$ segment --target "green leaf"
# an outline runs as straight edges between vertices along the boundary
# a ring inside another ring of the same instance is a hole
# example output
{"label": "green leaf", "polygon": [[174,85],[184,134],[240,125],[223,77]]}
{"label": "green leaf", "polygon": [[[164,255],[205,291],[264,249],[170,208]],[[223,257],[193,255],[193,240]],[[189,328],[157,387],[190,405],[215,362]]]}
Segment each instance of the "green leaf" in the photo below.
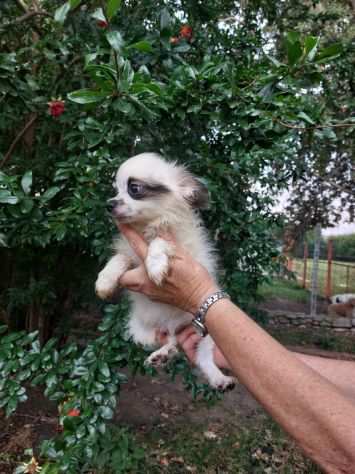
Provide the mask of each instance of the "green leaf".
{"label": "green leaf", "polygon": [[133,81],[134,77],[134,72],[129,61],[126,60],[123,67],[120,78],[119,85],[120,90],[124,91],[128,91]]}
{"label": "green leaf", "polygon": [[69,0],[71,10],[72,9],[73,9],[80,5],[81,1],[82,0]]}
{"label": "green leaf", "polygon": [[106,7],[106,13],[109,20],[116,14],[119,9],[121,5],[121,0],[108,0]]}
{"label": "green leaf", "polygon": [[304,41],[304,55],[309,61],[313,61],[314,57],[315,57],[318,46],[319,40],[319,38],[312,36],[307,36]]}
{"label": "green leaf", "polygon": [[149,53],[153,51],[153,48],[151,44],[147,41],[139,41],[128,46],[127,49],[132,49],[130,48],[136,49],[142,52]]}
{"label": "green leaf", "polygon": [[299,40],[299,34],[292,32],[288,33],[285,44],[286,44],[286,48],[288,60],[288,62],[291,66],[295,65],[302,56],[302,49],[301,44]]}
{"label": "green leaf", "polygon": [[[0,247],[8,247],[7,241],[6,239],[6,235],[4,233],[0,233]],[[1,333],[1,329],[0,331]]]}
{"label": "green leaf", "polygon": [[164,32],[166,33],[170,31],[171,22],[171,18],[169,12],[165,7],[161,12],[160,19],[160,30],[163,34]]}
{"label": "green leaf", "polygon": [[124,44],[124,41],[120,33],[116,30],[114,31],[108,31],[106,34],[106,38],[110,45],[116,52],[120,53]]}
{"label": "green leaf", "polygon": [[104,13],[102,8],[101,7],[99,8],[93,12],[92,17],[93,18],[99,21],[104,21],[106,22],[107,20]]}
{"label": "green leaf", "polygon": [[343,51],[343,47],[342,43],[334,43],[334,44],[328,47],[321,50],[320,51],[315,58],[315,62],[323,62],[326,60],[332,59],[339,56],[342,52]]}
{"label": "green leaf", "polygon": [[42,202],[46,202],[52,199],[60,190],[60,188],[55,186],[46,190],[46,191],[41,197]]}
{"label": "green leaf", "polygon": [[97,91],[89,89],[82,89],[70,93],[67,95],[68,99],[76,103],[83,104],[87,104],[99,102],[103,100],[111,95],[110,91]]}
{"label": "green leaf", "polygon": [[25,194],[29,194],[32,184],[32,171],[29,171],[25,173],[22,178],[21,183],[22,188]]}
{"label": "green leaf", "polygon": [[113,411],[110,407],[106,406],[101,406],[99,409],[99,414],[100,414],[102,418],[107,419],[111,419],[113,416]]}
{"label": "green leaf", "polygon": [[55,11],[54,18],[55,21],[62,24],[64,23],[68,13],[71,7],[70,2],[67,2],[64,4]]}
{"label": "green leaf", "polygon": [[9,204],[14,205],[12,204],[17,204],[19,200],[18,199],[17,197],[12,195],[10,191],[6,190],[0,190],[0,203]]}
{"label": "green leaf", "polygon": [[110,371],[107,363],[105,362],[99,361],[99,365],[98,363],[100,373],[106,377],[110,377]]}
{"label": "green leaf", "polygon": [[316,124],[315,123],[305,112],[299,112],[297,116],[306,122],[312,125]]}
{"label": "green leaf", "polygon": [[21,201],[20,206],[21,212],[23,212],[25,214],[29,213],[33,209],[34,203],[32,199],[26,198]]}
{"label": "green leaf", "polygon": [[116,70],[111,67],[107,65],[87,65],[86,70],[92,79],[100,86],[106,90],[111,89],[112,93],[116,82],[116,78],[117,74]]}

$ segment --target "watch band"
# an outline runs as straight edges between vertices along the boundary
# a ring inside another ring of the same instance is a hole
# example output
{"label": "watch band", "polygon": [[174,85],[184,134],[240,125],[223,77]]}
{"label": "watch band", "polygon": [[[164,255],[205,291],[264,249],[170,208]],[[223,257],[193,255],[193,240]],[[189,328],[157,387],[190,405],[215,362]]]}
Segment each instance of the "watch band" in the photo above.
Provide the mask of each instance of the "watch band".
{"label": "watch band", "polygon": [[205,320],[206,314],[208,310],[211,306],[222,298],[226,298],[230,299],[230,297],[225,291],[221,290],[212,294],[204,301],[195,315],[194,320],[193,318],[192,324],[198,333],[203,337],[207,335],[208,331],[205,325]]}

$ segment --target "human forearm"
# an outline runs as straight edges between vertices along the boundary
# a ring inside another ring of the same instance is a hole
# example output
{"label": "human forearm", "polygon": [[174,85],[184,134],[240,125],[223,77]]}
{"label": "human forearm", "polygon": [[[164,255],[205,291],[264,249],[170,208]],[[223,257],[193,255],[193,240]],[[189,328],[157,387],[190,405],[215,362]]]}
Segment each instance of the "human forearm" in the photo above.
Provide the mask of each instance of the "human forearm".
{"label": "human forearm", "polygon": [[293,353],[296,357],[338,387],[344,394],[355,402],[355,362],[341,360],[337,360],[297,353]]}
{"label": "human forearm", "polygon": [[[295,352],[290,352],[296,357],[338,387],[344,394],[346,396],[355,402],[355,362],[350,361],[338,360],[322,357],[312,356]],[[225,369],[230,370],[230,366],[223,354],[217,346],[215,346],[214,353],[214,360],[218,367]]]}
{"label": "human forearm", "polygon": [[355,406],[331,383],[317,373],[272,338],[229,301],[223,299],[210,308],[206,320],[207,327],[216,344],[221,348],[232,370],[253,395],[300,445],[308,455],[321,465],[327,472],[342,473],[354,472],[355,458]]}

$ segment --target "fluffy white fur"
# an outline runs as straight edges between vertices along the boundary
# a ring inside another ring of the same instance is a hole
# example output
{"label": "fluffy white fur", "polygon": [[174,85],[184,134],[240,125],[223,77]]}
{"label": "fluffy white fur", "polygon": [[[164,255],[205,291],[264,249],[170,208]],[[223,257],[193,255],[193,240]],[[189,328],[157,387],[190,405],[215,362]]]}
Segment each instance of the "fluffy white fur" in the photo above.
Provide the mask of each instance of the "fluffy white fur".
{"label": "fluffy white fur", "polygon": [[[124,162],[118,170],[115,182],[117,196],[112,200],[114,204],[113,215],[121,221],[128,223],[142,233],[149,244],[148,253],[145,264],[149,276],[157,285],[161,284],[169,268],[169,258],[174,254],[174,248],[158,236],[159,229],[166,228],[174,234],[176,241],[189,251],[196,260],[206,267],[211,274],[215,274],[216,262],[212,246],[208,240],[205,230],[195,209],[201,207],[207,196],[207,191],[200,182],[181,166],[167,162],[154,153],[143,153]],[[156,329],[165,330],[168,334],[168,342],[149,356],[146,363],[156,366],[162,365],[177,352],[176,339],[176,330],[192,321],[192,315],[169,305],[151,301],[141,293],[129,292],[129,296],[132,303],[128,326],[129,332],[135,342],[150,347],[156,346]],[[115,244],[116,254],[99,274],[96,284],[96,291],[99,297],[106,299],[112,296],[117,289],[119,279],[124,272],[140,263],[126,240],[122,236]],[[224,375],[213,361],[213,351],[214,343],[209,335],[198,344],[196,363],[207,378],[211,386],[220,390],[232,388],[236,379]],[[162,186],[162,192],[157,192],[143,199],[133,199],[128,191],[128,182],[133,179]]]}
{"label": "fluffy white fur", "polygon": [[347,293],[345,294],[341,294],[335,295],[330,298],[332,303],[334,304],[339,303],[347,303],[349,300],[354,299],[355,299],[355,294],[353,293]]}

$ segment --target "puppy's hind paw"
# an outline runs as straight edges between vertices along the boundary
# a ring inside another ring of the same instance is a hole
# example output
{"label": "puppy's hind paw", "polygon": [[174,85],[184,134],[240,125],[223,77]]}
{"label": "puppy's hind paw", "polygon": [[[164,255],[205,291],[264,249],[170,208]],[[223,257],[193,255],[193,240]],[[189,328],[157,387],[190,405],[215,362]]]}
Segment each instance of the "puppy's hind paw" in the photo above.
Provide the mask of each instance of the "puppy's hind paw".
{"label": "puppy's hind paw", "polygon": [[237,379],[233,377],[228,376],[224,376],[220,378],[218,379],[220,380],[215,380],[212,384],[211,382],[212,387],[221,392],[226,392],[232,390],[235,386],[237,382]]}
{"label": "puppy's hind paw", "polygon": [[158,354],[152,353],[144,362],[144,366],[147,367],[152,367],[157,368],[164,367],[167,363],[169,359],[167,355],[165,354]]}

